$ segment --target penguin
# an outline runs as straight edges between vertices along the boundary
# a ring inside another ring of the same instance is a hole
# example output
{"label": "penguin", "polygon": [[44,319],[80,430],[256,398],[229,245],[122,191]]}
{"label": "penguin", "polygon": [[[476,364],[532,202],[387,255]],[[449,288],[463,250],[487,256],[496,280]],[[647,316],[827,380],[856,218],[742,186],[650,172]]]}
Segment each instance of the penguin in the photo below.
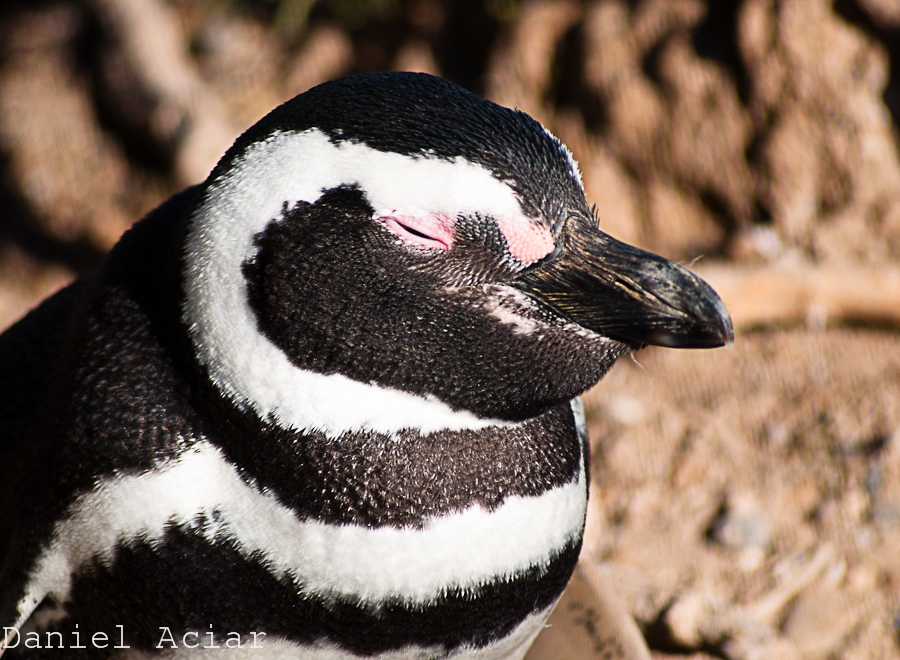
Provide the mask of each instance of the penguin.
{"label": "penguin", "polygon": [[170,198],[124,234],[99,271],[49,298],[0,337],[0,614],[4,658],[295,658],[307,660],[522,659],[567,584],[578,559],[586,511],[589,458],[579,395],[599,381],[619,358],[648,345],[708,349],[733,342],[732,324],[721,300],[707,284],[683,267],[603,234],[585,198],[578,166],[565,146],[527,114],[493,104],[437,77],[407,72],[350,76],[320,85],[277,108],[237,139],[205,181]]}

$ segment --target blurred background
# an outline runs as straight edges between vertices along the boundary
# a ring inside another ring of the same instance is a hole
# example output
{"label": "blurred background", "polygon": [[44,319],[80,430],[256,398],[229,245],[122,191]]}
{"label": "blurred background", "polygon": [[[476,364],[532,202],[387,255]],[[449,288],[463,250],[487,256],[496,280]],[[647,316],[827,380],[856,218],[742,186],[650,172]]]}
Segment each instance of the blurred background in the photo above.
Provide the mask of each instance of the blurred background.
{"label": "blurred background", "polygon": [[96,268],[126,227],[170,195],[203,179],[236,136],[279,103],[325,80],[351,73],[391,69],[433,72],[501,104],[526,110],[568,144],[581,164],[589,202],[596,204],[602,228],[621,239],[691,265],[722,293],[738,327],[735,349],[706,352],[647,350],[622,363],[586,398],[594,451],[594,484],[585,554],[639,626],[656,658],[895,658],[900,656],[900,170],[897,123],[900,118],[900,2],[894,0],[387,0],[8,0],[0,6],[0,328],[6,328],[46,296]]}

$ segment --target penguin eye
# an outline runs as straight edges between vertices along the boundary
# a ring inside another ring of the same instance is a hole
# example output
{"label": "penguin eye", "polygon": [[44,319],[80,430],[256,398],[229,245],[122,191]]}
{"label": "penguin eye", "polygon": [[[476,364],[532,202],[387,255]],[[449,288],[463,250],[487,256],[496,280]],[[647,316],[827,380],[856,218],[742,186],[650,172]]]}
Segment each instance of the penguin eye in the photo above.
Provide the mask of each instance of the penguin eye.
{"label": "penguin eye", "polygon": [[453,236],[451,228],[442,219],[434,217],[427,217],[423,218],[415,217],[386,216],[379,219],[394,233],[405,242],[418,247],[442,251],[449,249],[453,243]]}

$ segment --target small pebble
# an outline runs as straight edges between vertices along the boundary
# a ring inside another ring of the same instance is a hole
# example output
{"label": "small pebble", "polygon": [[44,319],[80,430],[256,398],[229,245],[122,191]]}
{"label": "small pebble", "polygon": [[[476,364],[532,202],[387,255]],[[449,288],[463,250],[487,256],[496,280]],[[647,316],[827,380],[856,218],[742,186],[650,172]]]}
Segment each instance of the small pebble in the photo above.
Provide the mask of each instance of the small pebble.
{"label": "small pebble", "polygon": [[859,609],[850,606],[849,601],[841,591],[823,584],[804,591],[798,598],[784,625],[784,634],[795,646],[802,656],[803,660],[815,660],[828,658],[840,649],[861,618]]}
{"label": "small pebble", "polygon": [[632,426],[644,421],[647,417],[647,412],[645,407],[638,399],[627,396],[614,396],[608,402],[605,407],[607,416],[613,421],[623,426]]}
{"label": "small pebble", "polygon": [[725,509],[713,523],[713,537],[724,546],[735,549],[754,548],[766,549],[770,545],[772,538],[771,526],[755,498],[749,494],[738,494],[729,497]]}

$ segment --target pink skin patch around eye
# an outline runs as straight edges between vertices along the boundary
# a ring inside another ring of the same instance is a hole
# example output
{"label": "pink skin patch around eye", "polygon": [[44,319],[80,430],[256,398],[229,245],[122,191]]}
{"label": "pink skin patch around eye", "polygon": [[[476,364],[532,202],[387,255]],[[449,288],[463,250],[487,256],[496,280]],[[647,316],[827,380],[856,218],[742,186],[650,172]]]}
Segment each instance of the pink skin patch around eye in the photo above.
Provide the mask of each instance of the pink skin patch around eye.
{"label": "pink skin patch around eye", "polygon": [[415,216],[405,216],[395,215],[378,218],[385,223],[385,225],[406,242],[420,247],[444,251],[452,247],[453,243],[455,220],[447,216],[439,215]]}
{"label": "pink skin patch around eye", "polygon": [[553,234],[548,228],[522,218],[502,218],[497,220],[498,227],[506,239],[509,253],[522,264],[529,265],[538,261],[548,255],[555,248],[555,242]]}

